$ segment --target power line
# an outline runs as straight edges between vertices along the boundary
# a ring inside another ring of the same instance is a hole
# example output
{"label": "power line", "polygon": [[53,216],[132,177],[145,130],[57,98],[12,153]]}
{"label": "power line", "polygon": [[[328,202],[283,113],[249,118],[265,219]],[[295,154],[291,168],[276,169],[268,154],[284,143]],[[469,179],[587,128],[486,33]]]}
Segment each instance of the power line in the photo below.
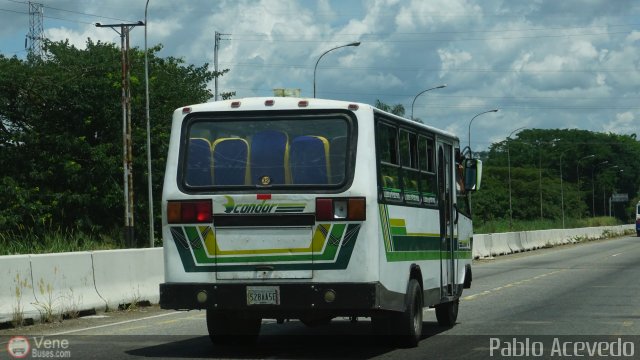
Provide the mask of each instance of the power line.
{"label": "power line", "polygon": [[[80,15],[93,17],[101,19],[105,19],[121,21],[126,22],[134,22],[129,20],[88,13],[54,7],[41,4],[43,8]],[[44,17],[47,18],[65,21],[87,24],[93,25],[93,22],[89,22],[64,18],[49,16],[45,15]],[[6,1],[21,4],[29,4],[29,1],[8,0],[4,0]],[[30,13],[13,10],[5,9],[0,9],[2,11],[12,12],[17,13],[24,14],[28,14]]]}
{"label": "power line", "polygon": [[[344,36],[362,36],[363,40],[365,38],[378,36],[401,35],[422,35],[445,34],[487,33],[523,32],[538,31],[576,30],[581,29],[597,29],[619,27],[635,27],[640,26],[638,23],[631,23],[629,24],[613,24],[598,26],[563,27],[528,28],[518,29],[481,30],[455,31],[444,31],[422,32],[398,32],[390,33],[386,32],[372,33],[368,33],[364,34],[360,33],[341,33],[335,35]],[[258,36],[279,39],[286,37],[299,38],[300,34],[285,34],[274,36],[272,34],[258,33],[235,33],[239,36]]]}
{"label": "power line", "polygon": [[[621,31],[617,32],[606,32],[582,34],[567,34],[545,35],[518,36],[506,37],[488,37],[466,38],[443,38],[421,39],[416,39],[380,40],[367,40],[367,43],[379,43],[383,44],[392,43],[413,43],[436,42],[453,42],[476,41],[510,40],[530,39],[549,38],[562,38],[585,37],[610,35],[629,34],[629,31]],[[305,43],[335,43],[336,39],[326,40],[292,40],[276,39],[272,38],[272,42]],[[232,40],[250,42],[265,42],[265,39],[249,39],[235,38]]]}
{"label": "power line", "polygon": [[24,14],[28,15],[29,14],[28,12],[13,10],[8,9],[4,9],[0,8],[0,11],[11,12],[13,13]]}
{"label": "power line", "polygon": [[[414,72],[418,71],[429,72],[434,72],[447,71],[456,72],[503,73],[582,73],[605,72],[636,72],[636,69],[587,69],[565,70],[552,70],[502,69],[478,69],[456,68],[445,69],[439,68],[407,67],[408,66],[396,67],[358,66],[323,66],[324,69],[359,70],[378,70],[407,71]],[[270,68],[277,68],[312,69],[313,65],[291,64],[266,64],[244,63],[222,63],[226,67],[244,67],[257,68],[261,67]]]}
{"label": "power line", "polygon": [[135,22],[130,20],[117,18],[102,16],[103,15],[98,15],[86,13],[58,8],[47,6],[43,6],[48,9],[60,11],[67,12],[75,14],[93,17],[104,19],[115,20],[130,23]]}

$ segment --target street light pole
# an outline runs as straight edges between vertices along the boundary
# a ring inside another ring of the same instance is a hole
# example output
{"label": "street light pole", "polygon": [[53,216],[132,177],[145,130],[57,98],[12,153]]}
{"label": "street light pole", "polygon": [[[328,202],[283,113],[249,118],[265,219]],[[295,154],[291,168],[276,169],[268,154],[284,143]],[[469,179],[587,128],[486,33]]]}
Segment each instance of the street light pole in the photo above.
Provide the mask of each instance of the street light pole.
{"label": "street light pole", "polygon": [[315,99],[316,95],[316,73],[318,64],[321,58],[328,53],[334,50],[339,49],[345,47],[353,46],[356,47],[360,45],[362,43],[358,42],[354,42],[348,44],[332,48],[326,51],[322,54],[321,54],[317,60],[314,68],[313,83],[313,96]]}
{"label": "street light pole", "polygon": [[508,166],[508,177],[509,199],[509,211],[510,219],[509,226],[511,230],[512,228],[512,192],[511,181],[510,160],[510,148],[509,143],[511,136],[512,135],[516,132],[520,130],[524,129],[524,127],[521,127],[514,130],[508,135],[507,140],[507,144]]}
{"label": "street light pole", "polygon": [[541,222],[543,219],[543,207],[542,186],[541,165],[541,141],[537,139],[537,144],[539,159],[539,191],[540,217]]}
{"label": "street light pole", "polygon": [[[613,216],[612,215],[612,199],[613,191],[616,189],[612,188],[611,192],[612,192],[610,197],[609,198],[609,217]],[[618,174],[624,172],[624,169],[619,169]],[[606,210],[605,208],[605,212],[606,214]]]}
{"label": "street light pole", "polygon": [[565,153],[570,150],[565,150],[565,151],[561,153],[560,160],[560,173],[561,193],[561,202],[562,220],[563,230],[565,227],[565,220],[564,203],[563,182],[563,171],[562,160]]}
{"label": "street light pole", "polygon": [[592,213],[592,217],[595,217],[595,194],[594,175],[595,169],[600,165],[604,165],[609,163],[609,161],[607,160],[592,166]]}
{"label": "street light pole", "polygon": [[[580,176],[579,171],[580,161],[588,158],[592,158],[596,156],[593,154],[589,154],[591,155],[588,155],[579,159],[578,159],[576,167],[577,169],[577,186],[578,190],[579,200],[581,200],[581,196],[580,195],[581,191],[580,184]],[[580,219],[581,217],[581,212],[580,214]]]}
{"label": "street light pole", "polygon": [[[604,185],[603,186],[603,216],[607,216],[606,207],[606,184]],[[618,165],[614,165],[603,169],[603,172],[608,170],[610,169],[619,168],[619,166]],[[617,171],[620,172],[624,170],[622,170]]]}
{"label": "street light pole", "polygon": [[149,84],[148,59],[147,32],[148,24],[147,17],[149,0],[147,0],[145,7],[144,45],[145,59],[145,100],[147,143],[147,159],[148,181],[148,199],[149,233],[149,246],[154,248],[154,230],[153,207],[152,180],[151,146],[150,115]]}
{"label": "street light pole", "polygon": [[136,247],[137,243],[134,236],[134,207],[133,184],[133,163],[132,140],[132,122],[131,101],[130,78],[129,39],[130,31],[137,26],[145,26],[145,22],[139,21],[136,23],[106,24],[96,23],[95,26],[100,28],[105,27],[109,27],[121,36],[121,57],[122,67],[121,90],[121,99],[123,122],[123,180],[124,210],[124,233],[125,243],[127,247]]}
{"label": "street light pole", "polygon": [[468,127],[468,145],[470,153],[471,153],[471,145],[470,141],[471,137],[471,125],[474,119],[479,116],[490,112],[498,112],[498,109],[493,109],[491,110],[486,111],[476,114],[470,121]]}
{"label": "street light pole", "polygon": [[431,90],[444,88],[448,85],[445,84],[444,84],[424,90],[416,95],[413,100],[412,102],[411,111],[411,119],[414,120],[414,115],[413,117],[414,111],[414,105],[417,98],[424,93]]}

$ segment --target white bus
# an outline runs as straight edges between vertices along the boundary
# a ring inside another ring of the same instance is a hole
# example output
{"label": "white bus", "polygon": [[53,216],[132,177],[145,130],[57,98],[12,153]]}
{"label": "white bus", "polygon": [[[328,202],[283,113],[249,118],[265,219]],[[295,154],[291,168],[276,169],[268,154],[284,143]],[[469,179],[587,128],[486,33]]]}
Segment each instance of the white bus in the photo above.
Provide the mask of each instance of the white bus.
{"label": "white bus", "polygon": [[290,98],[250,98],[186,106],[174,112],[162,199],[165,281],[160,287],[160,302],[162,309],[206,309],[208,332],[213,342],[257,339],[263,319],[299,319],[308,326],[329,323],[333,317],[370,317],[374,332],[392,335],[413,346],[421,339],[423,307],[434,307],[439,325],[454,326],[461,292],[471,284],[472,232],[468,193],[480,187],[481,162],[463,157],[456,135],[390,114],[365,104],[329,100]]}

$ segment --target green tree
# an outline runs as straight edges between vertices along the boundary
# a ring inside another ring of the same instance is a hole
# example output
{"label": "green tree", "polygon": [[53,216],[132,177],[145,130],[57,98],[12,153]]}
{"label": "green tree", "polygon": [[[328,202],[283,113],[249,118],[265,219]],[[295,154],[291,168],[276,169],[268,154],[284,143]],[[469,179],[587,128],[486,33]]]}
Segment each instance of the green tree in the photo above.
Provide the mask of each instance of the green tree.
{"label": "green tree", "polygon": [[[0,227],[4,230],[18,230],[25,227],[44,230],[48,227],[79,229],[85,231],[117,232],[123,223],[121,77],[120,49],[113,44],[88,41],[85,49],[79,49],[66,42],[50,42],[46,44],[47,58],[43,60],[35,58],[24,59],[0,57],[0,166],[3,170],[0,176],[1,189]],[[159,231],[160,198],[173,110],[181,106],[208,101],[213,96],[207,86],[211,80],[227,71],[216,73],[209,70],[207,63],[201,66],[187,65],[182,59],[158,56],[161,46],[149,49],[151,139],[154,206]],[[147,238],[147,195],[146,136],[144,82],[144,52],[136,48],[130,51],[134,164],[134,191],[136,231],[140,238]]]}
{"label": "green tree", "polygon": [[[478,194],[474,194],[474,213],[482,220],[505,219],[509,218],[508,190],[510,169],[511,175],[511,194],[514,219],[530,220],[540,218],[540,198],[542,194],[542,218],[547,219],[560,219],[562,215],[562,202],[564,202],[565,217],[576,218],[602,215],[607,211],[607,200],[612,192],[628,193],[630,198],[637,196],[640,177],[640,143],[631,135],[608,134],[574,129],[528,129],[520,131],[515,137],[492,144],[484,159],[483,188]],[[620,210],[615,214],[623,220],[628,220],[628,213]],[[560,173],[563,183],[560,187]]]}
{"label": "green tree", "polygon": [[375,105],[375,107],[381,110],[394,114],[394,115],[403,116],[405,115],[405,109],[403,105],[402,104],[390,105],[384,103],[379,100],[376,100]]}

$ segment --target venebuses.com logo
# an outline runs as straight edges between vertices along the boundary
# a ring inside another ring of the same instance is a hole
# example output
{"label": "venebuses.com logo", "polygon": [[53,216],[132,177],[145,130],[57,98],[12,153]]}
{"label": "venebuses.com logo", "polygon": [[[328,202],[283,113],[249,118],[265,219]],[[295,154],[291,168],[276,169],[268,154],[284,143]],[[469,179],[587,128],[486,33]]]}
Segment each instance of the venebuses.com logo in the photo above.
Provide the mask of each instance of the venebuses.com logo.
{"label": "venebuses.com logo", "polygon": [[14,336],[9,339],[6,346],[9,356],[16,359],[22,359],[28,356],[32,358],[71,358],[71,352],[69,349],[69,340],[65,339],[48,339],[43,336],[35,337],[30,340],[24,336]]}
{"label": "venebuses.com logo", "polygon": [[25,358],[30,352],[31,347],[29,341],[26,337],[22,336],[15,336],[11,338],[7,344],[7,350],[8,354],[14,358]]}

